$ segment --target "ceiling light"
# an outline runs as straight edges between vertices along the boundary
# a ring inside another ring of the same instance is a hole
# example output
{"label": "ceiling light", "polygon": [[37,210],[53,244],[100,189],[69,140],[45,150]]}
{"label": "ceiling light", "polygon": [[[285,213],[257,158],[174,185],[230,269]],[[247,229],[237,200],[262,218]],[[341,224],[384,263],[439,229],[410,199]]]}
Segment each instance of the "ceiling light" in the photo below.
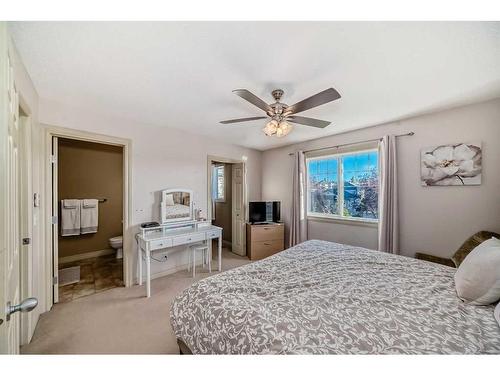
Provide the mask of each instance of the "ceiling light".
{"label": "ceiling light", "polygon": [[278,137],[283,137],[287,135],[291,132],[292,128],[292,127],[289,123],[285,121],[281,121],[278,126],[278,127],[276,135]]}
{"label": "ceiling light", "polygon": [[278,123],[275,119],[272,120],[266,124],[266,126],[262,129],[264,133],[268,136],[272,136],[276,133],[278,125]]}
{"label": "ceiling light", "polygon": [[285,136],[290,133],[292,129],[292,125],[287,122],[283,120],[283,121],[279,122],[273,119],[268,123],[266,125],[262,130],[268,136],[284,137]]}

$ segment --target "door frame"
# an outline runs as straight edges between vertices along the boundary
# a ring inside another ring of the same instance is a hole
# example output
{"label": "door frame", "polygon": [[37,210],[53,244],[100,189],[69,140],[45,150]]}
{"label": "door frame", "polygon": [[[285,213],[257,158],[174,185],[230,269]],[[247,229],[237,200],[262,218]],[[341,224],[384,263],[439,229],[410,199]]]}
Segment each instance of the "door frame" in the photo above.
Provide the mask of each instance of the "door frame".
{"label": "door frame", "polygon": [[52,244],[52,195],[53,191],[52,186],[52,165],[51,161],[52,147],[52,137],[73,139],[90,142],[99,143],[123,147],[123,236],[123,271],[125,287],[129,287],[133,285],[134,280],[133,269],[133,264],[135,257],[132,253],[134,241],[134,232],[131,226],[132,210],[132,142],[130,139],[111,136],[73,129],[44,124],[40,124],[42,128],[43,135],[43,150],[41,151],[44,162],[44,176],[45,180],[44,193],[45,200],[44,207],[44,218],[45,248],[46,302],[49,310],[53,304],[53,274],[54,256]]}
{"label": "door frame", "polygon": [[[215,163],[242,164],[243,168],[243,207],[245,222],[248,222],[248,191],[247,168],[246,159],[236,159],[230,158],[211,155],[207,155],[207,221],[211,223],[212,219],[212,212],[211,208],[212,198],[212,164]],[[246,250],[246,232],[247,231],[243,230],[244,242],[244,246]],[[232,220],[233,223],[233,217]]]}
{"label": "door frame", "polygon": [[[21,153],[20,166],[20,234],[22,238],[30,238],[30,244],[21,244],[22,250],[20,254],[20,300],[32,297],[40,298],[41,290],[33,290],[34,282],[34,269],[33,260],[34,256],[33,249],[33,241],[34,237],[33,226],[34,215],[33,186],[33,141],[32,137],[33,133],[33,123],[31,110],[27,104],[21,92],[19,92],[19,108],[23,111],[24,115],[19,114],[20,130]],[[20,332],[20,346],[30,342],[34,331],[37,319],[34,320],[35,310],[21,315]]]}

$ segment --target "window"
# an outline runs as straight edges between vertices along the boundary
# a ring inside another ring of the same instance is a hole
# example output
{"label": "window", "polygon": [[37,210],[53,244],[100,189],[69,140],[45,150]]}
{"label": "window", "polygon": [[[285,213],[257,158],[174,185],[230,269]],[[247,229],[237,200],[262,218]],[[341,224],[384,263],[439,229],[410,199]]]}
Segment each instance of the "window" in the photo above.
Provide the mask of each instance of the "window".
{"label": "window", "polygon": [[224,165],[213,165],[212,170],[212,197],[214,201],[223,202],[225,201],[225,182]]}
{"label": "window", "polygon": [[340,154],[311,158],[307,159],[307,198],[308,216],[316,216],[351,219],[374,221],[378,220],[378,193],[379,189],[378,172],[378,152],[374,150],[360,152]]}

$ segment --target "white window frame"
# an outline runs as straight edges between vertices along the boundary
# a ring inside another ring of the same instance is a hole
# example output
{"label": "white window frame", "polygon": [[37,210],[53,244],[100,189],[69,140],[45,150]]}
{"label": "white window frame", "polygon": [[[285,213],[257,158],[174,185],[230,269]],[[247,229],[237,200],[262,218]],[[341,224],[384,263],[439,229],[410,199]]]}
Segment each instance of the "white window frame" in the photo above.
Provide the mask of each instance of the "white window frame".
{"label": "white window frame", "polygon": [[[214,190],[214,196],[213,201],[219,203],[224,203],[226,200],[226,182],[227,184],[225,169],[225,165],[221,164],[222,165],[214,165],[212,166],[212,170],[214,181],[213,185],[212,186]],[[217,169],[220,169],[218,168],[222,168],[223,174],[223,181],[222,198],[219,198],[218,180],[218,176]]]}
{"label": "white window frame", "polygon": [[[351,217],[343,216],[344,198],[344,193],[343,164],[340,160],[343,156],[373,152],[377,152],[379,154],[378,148],[367,148],[354,151],[333,153],[326,153],[321,155],[309,157],[306,156],[306,192],[307,220],[324,221],[330,221],[334,222],[365,225],[372,226],[378,226],[379,219]],[[339,210],[341,213],[340,215],[311,212],[310,207],[310,189],[308,172],[309,170],[309,164],[311,161],[323,159],[327,159],[330,158],[337,158],[338,192],[339,192],[338,201]],[[380,169],[378,167],[378,176],[380,177]],[[379,194],[380,192],[380,178],[379,179]]]}

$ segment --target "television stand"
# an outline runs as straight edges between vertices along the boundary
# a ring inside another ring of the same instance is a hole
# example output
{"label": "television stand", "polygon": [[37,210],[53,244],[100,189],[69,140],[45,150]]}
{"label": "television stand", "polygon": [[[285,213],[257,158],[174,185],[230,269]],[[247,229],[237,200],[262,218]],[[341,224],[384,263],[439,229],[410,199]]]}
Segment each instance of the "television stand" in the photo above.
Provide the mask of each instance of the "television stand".
{"label": "television stand", "polygon": [[259,260],[284,250],[284,224],[273,222],[271,223],[247,223],[246,227],[247,235],[247,245],[248,255],[251,260]]}

